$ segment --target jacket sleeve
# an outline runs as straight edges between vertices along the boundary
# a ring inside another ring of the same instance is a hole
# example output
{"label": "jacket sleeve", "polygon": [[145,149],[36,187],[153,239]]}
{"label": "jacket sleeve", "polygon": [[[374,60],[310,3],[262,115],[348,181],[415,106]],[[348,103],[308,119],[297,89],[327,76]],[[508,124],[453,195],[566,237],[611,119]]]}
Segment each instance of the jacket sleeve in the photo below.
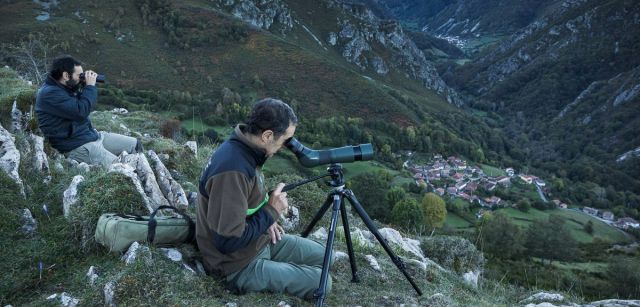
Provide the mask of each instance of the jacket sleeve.
{"label": "jacket sleeve", "polygon": [[81,94],[77,97],[70,96],[65,90],[51,91],[44,97],[47,101],[43,110],[44,111],[55,116],[75,121],[78,121],[87,118],[97,103],[97,88],[94,86],[86,86]]}
{"label": "jacket sleeve", "polygon": [[210,177],[206,188],[209,196],[207,219],[209,226],[213,231],[214,245],[221,253],[226,254],[232,253],[245,247],[251,242],[266,232],[266,231],[276,220],[278,215],[276,210],[267,205],[257,212],[249,217],[245,216],[248,208],[248,199],[250,188],[250,183],[244,174],[237,172],[227,172]]}

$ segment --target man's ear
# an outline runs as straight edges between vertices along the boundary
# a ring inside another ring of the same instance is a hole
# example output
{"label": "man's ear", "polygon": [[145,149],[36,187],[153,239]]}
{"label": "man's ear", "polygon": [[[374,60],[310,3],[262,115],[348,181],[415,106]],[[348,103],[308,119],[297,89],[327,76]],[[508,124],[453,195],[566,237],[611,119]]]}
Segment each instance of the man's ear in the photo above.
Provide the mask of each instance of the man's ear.
{"label": "man's ear", "polygon": [[266,143],[273,142],[274,138],[274,134],[272,130],[264,130],[262,134],[262,140]]}
{"label": "man's ear", "polygon": [[71,78],[68,72],[64,71],[62,75],[63,80],[67,80],[71,79]]}

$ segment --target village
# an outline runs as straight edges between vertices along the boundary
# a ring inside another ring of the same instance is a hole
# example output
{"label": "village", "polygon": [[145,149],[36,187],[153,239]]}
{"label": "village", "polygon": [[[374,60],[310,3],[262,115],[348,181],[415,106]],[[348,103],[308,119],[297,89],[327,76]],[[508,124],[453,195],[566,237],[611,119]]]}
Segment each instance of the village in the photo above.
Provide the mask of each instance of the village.
{"label": "village", "polygon": [[[459,198],[473,204],[479,204],[482,208],[475,216],[480,219],[485,212],[499,208],[517,207],[517,204],[508,202],[495,195],[483,196],[479,195],[491,194],[496,188],[501,187],[507,189],[511,188],[514,182],[518,180],[528,185],[534,185],[541,200],[545,203],[549,202],[546,197],[548,190],[546,182],[542,179],[530,174],[517,174],[513,168],[504,168],[504,174],[493,176],[488,174],[479,166],[470,165],[464,160],[455,156],[445,158],[439,154],[435,154],[429,162],[423,165],[419,164],[413,164],[408,160],[402,166],[410,171],[416,184],[424,187],[442,197]],[[584,207],[579,210],[619,229],[640,228],[640,223],[629,217],[616,219],[612,212],[588,207]],[[550,201],[559,209],[569,209],[569,205],[557,198]],[[483,192],[479,193],[481,188]]]}

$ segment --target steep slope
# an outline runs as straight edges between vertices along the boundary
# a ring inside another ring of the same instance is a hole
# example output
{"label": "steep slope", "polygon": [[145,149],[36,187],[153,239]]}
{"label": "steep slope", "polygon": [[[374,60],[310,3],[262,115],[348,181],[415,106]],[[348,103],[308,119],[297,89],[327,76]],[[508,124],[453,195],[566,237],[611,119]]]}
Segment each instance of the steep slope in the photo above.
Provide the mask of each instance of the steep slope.
{"label": "steep slope", "polygon": [[[93,2],[65,1],[46,9],[33,2],[12,2],[0,8],[3,12],[1,39],[12,44],[33,39],[46,41],[51,49],[49,54],[70,53],[85,61],[85,66],[106,74],[110,83],[119,89],[106,87],[101,93],[101,103],[171,112],[178,118],[204,122],[212,126],[226,125],[240,120],[255,99],[267,96],[278,97],[292,104],[304,119],[308,140],[326,146],[349,142],[373,142],[379,148],[386,144],[394,150],[407,149],[465,154],[474,153],[480,147],[490,159],[502,159],[502,155],[490,153],[504,151],[504,141],[491,128],[451,105],[458,102],[455,92],[446,87],[431,64],[396,23],[386,23],[374,18],[365,10],[328,1],[268,1],[199,1],[179,2],[156,0]],[[334,119],[340,122],[339,134],[334,128],[310,125],[315,119]],[[13,68],[16,60],[9,51],[1,56]],[[483,141],[495,136],[501,141],[491,148]],[[388,74],[376,73],[374,62],[386,67]],[[417,137],[406,138],[409,127],[417,131]],[[330,32],[336,35],[336,47],[329,44]],[[48,19],[36,20],[42,11],[47,12]],[[362,51],[365,44],[372,50]]]}
{"label": "steep slope", "polygon": [[396,18],[413,25],[428,33],[441,36],[466,38],[502,34],[509,34],[527,25],[538,17],[551,4],[555,2],[551,0],[526,0],[508,1],[502,0],[480,1],[476,0],[430,1],[408,1],[386,0],[375,0],[379,5],[385,8],[387,12]]}
{"label": "steep slope", "polygon": [[[559,9],[523,29],[480,58],[446,76],[450,83],[454,83],[460,88],[481,98],[476,107],[495,110],[511,118],[510,128],[515,135],[519,135],[521,144],[529,144],[529,150],[525,158],[539,162],[560,159],[566,161],[580,161],[598,165],[594,173],[598,179],[592,179],[581,172],[574,172],[573,179],[590,179],[606,185],[613,184],[618,188],[640,191],[637,174],[614,162],[621,154],[640,146],[638,118],[638,84],[637,73],[640,60],[637,56],[640,46],[638,26],[640,22],[640,8],[634,1],[565,1]],[[605,178],[614,178],[624,172],[636,178],[622,184]]]}
{"label": "steep slope", "polygon": [[363,5],[330,0],[320,1],[273,1],[263,3],[259,1],[244,0],[240,1],[219,1],[218,6],[251,25],[285,35],[293,33],[293,40],[321,53],[338,52],[346,61],[355,65],[359,71],[388,80],[412,79],[421,82],[426,88],[431,89],[444,96],[449,103],[460,105],[464,103],[456,92],[446,86],[431,62],[427,61],[423,53],[403,30],[399,23],[378,18],[369,7]]}

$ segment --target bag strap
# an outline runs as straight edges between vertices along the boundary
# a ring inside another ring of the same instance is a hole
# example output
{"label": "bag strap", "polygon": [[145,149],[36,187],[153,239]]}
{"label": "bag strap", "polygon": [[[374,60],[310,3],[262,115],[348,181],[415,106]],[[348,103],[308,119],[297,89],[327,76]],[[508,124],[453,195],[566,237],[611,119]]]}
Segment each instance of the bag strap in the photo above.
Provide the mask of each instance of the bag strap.
{"label": "bag strap", "polygon": [[152,244],[155,238],[157,222],[155,218],[158,211],[162,209],[170,209],[177,212],[179,214],[187,221],[189,229],[188,233],[187,242],[192,242],[195,238],[195,224],[189,216],[182,210],[172,206],[163,205],[154,210],[149,217],[147,241]]}

